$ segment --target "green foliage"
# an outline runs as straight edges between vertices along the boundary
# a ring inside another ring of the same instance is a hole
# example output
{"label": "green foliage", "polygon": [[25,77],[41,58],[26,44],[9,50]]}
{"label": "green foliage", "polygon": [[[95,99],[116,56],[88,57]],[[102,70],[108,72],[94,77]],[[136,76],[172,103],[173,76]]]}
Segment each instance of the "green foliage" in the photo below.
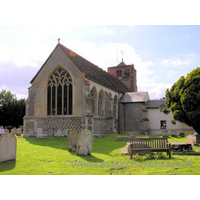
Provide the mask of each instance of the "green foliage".
{"label": "green foliage", "polygon": [[1,125],[6,126],[10,126],[18,127],[23,124],[23,118],[25,115],[25,99],[20,99],[22,100],[14,100],[7,102],[9,103],[4,103],[0,108],[0,119]]}
{"label": "green foliage", "polygon": [[169,114],[170,112],[170,110],[166,107],[164,108],[163,108],[162,112],[165,114]]}
{"label": "green foliage", "polygon": [[162,111],[166,114],[167,114],[166,110],[167,111],[171,110],[173,117],[172,123],[174,124],[176,120],[177,121],[182,122],[188,125],[188,126],[192,126],[200,135],[200,125],[199,127],[200,121],[200,68],[197,68],[188,74],[186,78],[183,76],[172,86],[170,90],[168,88],[166,91],[166,102],[167,108]]}
{"label": "green foliage", "polygon": [[15,100],[17,99],[15,94],[13,94],[9,91],[7,92],[6,90],[2,89],[2,91],[0,93],[0,105],[4,105],[2,104],[7,103],[10,101]]}

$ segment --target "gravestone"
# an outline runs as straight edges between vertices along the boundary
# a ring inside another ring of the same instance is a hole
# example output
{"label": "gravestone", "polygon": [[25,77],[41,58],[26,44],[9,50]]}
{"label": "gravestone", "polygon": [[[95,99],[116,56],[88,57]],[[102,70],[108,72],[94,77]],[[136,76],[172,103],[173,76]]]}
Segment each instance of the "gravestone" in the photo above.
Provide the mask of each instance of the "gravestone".
{"label": "gravestone", "polygon": [[188,135],[187,139],[187,143],[194,144],[199,144],[200,142],[200,135],[197,133],[192,134],[194,135]]}
{"label": "gravestone", "polygon": [[9,130],[5,128],[5,130],[4,128],[5,133],[9,133]]}
{"label": "gravestone", "polygon": [[18,135],[22,134],[22,128],[18,128],[17,130],[17,134],[20,134]]}
{"label": "gravestone", "polygon": [[55,132],[57,133],[53,135],[56,136],[60,137],[65,135],[62,134],[62,131],[63,130],[59,129]]}
{"label": "gravestone", "polygon": [[93,142],[93,133],[89,130],[83,130],[79,133],[78,137],[77,142],[76,154],[79,155],[91,155]]}
{"label": "gravestone", "polygon": [[64,129],[63,132],[64,136],[66,136],[67,138],[68,134],[68,129]]}
{"label": "gravestone", "polygon": [[171,135],[173,136],[177,136],[177,130],[171,130]]}
{"label": "gravestone", "polygon": [[75,153],[77,145],[78,133],[76,130],[70,130],[68,136],[68,150],[70,151],[74,151]]}
{"label": "gravestone", "polygon": [[33,129],[29,129],[29,135],[32,136],[33,136],[34,132]]}
{"label": "gravestone", "polygon": [[168,136],[169,135],[168,130],[163,130],[162,132],[162,136]]}
{"label": "gravestone", "polygon": [[16,129],[15,126],[12,130],[11,128],[11,133],[14,134],[16,133]]}
{"label": "gravestone", "polygon": [[6,133],[0,136],[0,162],[2,162],[10,160],[16,160],[16,145],[17,147],[16,137],[11,133]]}
{"label": "gravestone", "polygon": [[178,135],[181,137],[185,137],[185,133],[182,132]]}
{"label": "gravestone", "polygon": [[52,128],[49,128],[48,131],[48,136],[53,136],[54,134],[54,132]]}
{"label": "gravestone", "polygon": [[37,137],[42,137],[42,128],[37,128]]}

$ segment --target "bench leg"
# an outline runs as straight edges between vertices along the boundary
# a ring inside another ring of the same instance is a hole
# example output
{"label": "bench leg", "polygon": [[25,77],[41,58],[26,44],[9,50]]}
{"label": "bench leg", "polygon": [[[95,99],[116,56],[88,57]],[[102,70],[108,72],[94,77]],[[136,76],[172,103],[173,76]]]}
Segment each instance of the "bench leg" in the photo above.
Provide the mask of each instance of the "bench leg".
{"label": "bench leg", "polygon": [[169,158],[171,158],[171,148],[169,151]]}
{"label": "bench leg", "polygon": [[169,142],[169,158],[171,158],[171,144]]}
{"label": "bench leg", "polygon": [[132,161],[132,151],[130,154],[130,158]]}

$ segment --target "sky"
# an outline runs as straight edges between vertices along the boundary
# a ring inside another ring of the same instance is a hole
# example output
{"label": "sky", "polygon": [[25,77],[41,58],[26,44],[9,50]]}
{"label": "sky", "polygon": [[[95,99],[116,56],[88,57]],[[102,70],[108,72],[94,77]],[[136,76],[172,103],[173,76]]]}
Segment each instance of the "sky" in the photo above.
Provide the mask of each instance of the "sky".
{"label": "sky", "polygon": [[137,73],[137,80],[138,92],[143,92],[148,91],[150,99],[164,98],[166,89],[171,87],[181,76],[185,76],[194,69],[200,66],[200,38],[199,40],[200,29],[200,25],[106,25],[42,25],[0,25],[0,90],[5,89],[15,94],[19,98],[27,98],[31,80],[51,53],[57,44],[59,37],[61,44],[74,51],[88,60],[107,71],[107,67],[117,66],[122,60],[128,65],[133,63]]}

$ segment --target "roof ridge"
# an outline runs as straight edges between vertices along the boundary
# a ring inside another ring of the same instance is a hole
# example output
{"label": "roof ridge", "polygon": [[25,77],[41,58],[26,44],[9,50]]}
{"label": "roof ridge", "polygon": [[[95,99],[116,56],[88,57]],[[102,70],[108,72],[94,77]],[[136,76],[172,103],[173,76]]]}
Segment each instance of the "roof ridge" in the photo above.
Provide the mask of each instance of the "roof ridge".
{"label": "roof ridge", "polygon": [[[72,58],[77,56],[87,62],[91,65],[98,68],[101,71],[99,71],[103,77],[105,77],[112,86],[113,87],[118,91],[122,92],[122,87],[121,90],[118,86],[117,88],[117,85],[108,77],[111,76],[108,72],[103,69],[97,65],[96,65],[83,57],[78,54],[70,49],[59,43],[60,44],[58,44],[61,48],[67,55],[72,62],[77,66],[77,61],[76,61]],[[117,81],[125,87],[123,90],[126,88],[126,91],[130,91],[129,90],[120,80],[115,77],[112,76]],[[99,81],[95,79],[93,78],[95,77],[92,77],[88,76],[88,75],[87,71],[85,76],[90,79],[94,81],[96,80],[98,83]],[[107,83],[103,84],[104,86],[108,87],[110,86],[106,84]],[[78,68],[80,71],[84,69],[82,69],[80,67],[80,65]],[[72,52],[73,55],[71,55],[71,52]],[[68,52],[64,51],[67,50]],[[68,55],[69,53],[70,55]],[[90,75],[92,75],[91,73]],[[100,84],[102,84],[101,82]]]}
{"label": "roof ridge", "polygon": [[98,68],[98,66],[93,63],[80,55],[72,50],[66,47],[60,43],[58,45],[63,47],[64,48],[68,49],[67,50],[72,52],[73,53],[74,53],[86,61],[93,65],[97,66]]}
{"label": "roof ridge", "polygon": [[[117,90],[119,90],[118,87],[107,77],[107,74],[106,75],[105,74],[103,74]],[[107,72],[106,72],[107,73]]]}
{"label": "roof ridge", "polygon": [[59,43],[58,43],[47,59],[41,67],[37,73],[31,81],[31,85],[35,79],[40,72],[53,54],[57,49],[59,47],[68,58],[81,73],[87,78],[99,84],[111,89],[112,90],[123,93],[128,92],[129,92],[129,90],[120,80],[115,77],[111,76],[108,72],[99,67],[70,49]]}

